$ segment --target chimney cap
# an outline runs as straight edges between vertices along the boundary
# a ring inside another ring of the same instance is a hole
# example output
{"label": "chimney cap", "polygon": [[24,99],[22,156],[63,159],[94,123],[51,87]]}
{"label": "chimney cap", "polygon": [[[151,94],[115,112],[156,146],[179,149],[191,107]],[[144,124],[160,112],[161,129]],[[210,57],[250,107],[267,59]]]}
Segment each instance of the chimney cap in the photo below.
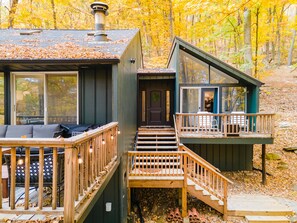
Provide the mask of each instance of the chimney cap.
{"label": "chimney cap", "polygon": [[90,7],[92,8],[94,12],[98,11],[102,11],[106,12],[108,9],[108,5],[106,3],[100,2],[96,2],[92,3]]}

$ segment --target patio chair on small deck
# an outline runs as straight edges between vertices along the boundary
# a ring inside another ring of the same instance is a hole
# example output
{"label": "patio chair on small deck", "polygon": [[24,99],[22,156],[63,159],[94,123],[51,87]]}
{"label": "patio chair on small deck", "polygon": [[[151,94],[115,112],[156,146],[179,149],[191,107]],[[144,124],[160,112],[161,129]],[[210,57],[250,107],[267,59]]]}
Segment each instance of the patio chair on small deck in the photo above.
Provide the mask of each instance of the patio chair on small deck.
{"label": "patio chair on small deck", "polygon": [[[44,158],[43,181],[43,186],[45,187],[52,188],[53,176],[53,156],[52,149],[46,148],[44,152]],[[37,189],[39,185],[38,186],[39,178],[39,152],[32,152],[30,155],[30,187]],[[64,181],[64,152],[58,151],[58,155],[57,159],[58,163],[57,183],[58,193],[58,206],[60,206],[60,201],[62,188]],[[16,187],[25,187],[25,162],[24,164],[16,166]],[[10,189],[11,169],[11,154],[4,154],[6,165],[7,163],[9,182],[8,186]],[[25,149],[21,148],[17,148],[17,159],[25,158]],[[21,198],[23,194],[15,201],[17,202]]]}

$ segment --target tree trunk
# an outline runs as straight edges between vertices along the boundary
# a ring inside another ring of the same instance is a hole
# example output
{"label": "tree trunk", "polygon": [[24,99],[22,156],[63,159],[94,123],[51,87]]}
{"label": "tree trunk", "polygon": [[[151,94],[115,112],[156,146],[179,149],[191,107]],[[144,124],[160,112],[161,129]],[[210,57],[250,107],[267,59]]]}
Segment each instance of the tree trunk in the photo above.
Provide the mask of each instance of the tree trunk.
{"label": "tree trunk", "polygon": [[18,0],[12,0],[11,9],[10,7],[9,14],[9,24],[8,28],[13,28],[14,26],[14,20],[18,4]]}
{"label": "tree trunk", "polygon": [[280,66],[281,64],[281,25],[283,17],[284,12],[285,4],[283,4],[281,10],[280,15],[277,21],[277,27],[276,34],[277,42],[276,40],[277,44],[277,65]]}
{"label": "tree trunk", "polygon": [[[290,46],[288,54],[288,66],[291,66],[292,64],[292,60],[293,56],[294,46],[296,35],[296,29],[293,28],[292,31],[292,37]],[[290,16],[289,21],[292,21],[290,22],[295,23],[297,14],[297,6],[293,6],[294,8],[294,12]]]}
{"label": "tree trunk", "polygon": [[51,0],[52,11],[53,15],[54,29],[57,29],[57,22],[56,11],[55,4],[54,0]]}
{"label": "tree trunk", "polygon": [[245,9],[244,12],[244,55],[245,71],[248,75],[252,75],[252,53],[251,28],[251,10],[249,9]]}
{"label": "tree trunk", "polygon": [[172,42],[174,36],[173,25],[173,9],[172,0],[169,0],[169,8],[170,6],[169,14],[170,30],[170,41]]}
{"label": "tree trunk", "polygon": [[255,49],[255,65],[254,76],[257,78],[259,78],[258,73],[258,51],[259,29],[259,17],[260,11],[259,7],[257,7],[256,12],[256,34]]}
{"label": "tree trunk", "polygon": [[291,43],[288,56],[288,66],[291,66],[292,65],[292,61],[294,46],[296,35],[296,30],[293,30],[292,32],[292,36]]}

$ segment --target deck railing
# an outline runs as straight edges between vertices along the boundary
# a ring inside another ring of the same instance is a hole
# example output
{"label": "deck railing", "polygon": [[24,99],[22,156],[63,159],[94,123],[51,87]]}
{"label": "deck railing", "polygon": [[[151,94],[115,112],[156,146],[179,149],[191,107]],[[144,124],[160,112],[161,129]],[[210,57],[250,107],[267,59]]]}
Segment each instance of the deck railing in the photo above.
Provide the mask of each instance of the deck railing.
{"label": "deck railing", "polygon": [[177,180],[182,180],[186,182],[189,179],[202,188],[208,191],[210,194],[215,196],[224,202],[224,215],[227,211],[228,183],[233,183],[222,175],[219,170],[186,147],[182,143],[179,147],[179,151],[166,152],[146,151],[128,151],[128,173],[129,179],[142,180],[160,180],[164,179]]}
{"label": "deck railing", "polygon": [[[106,125],[70,138],[54,138],[50,139],[32,138],[0,138],[0,157],[2,157],[4,151],[9,150],[11,158],[10,187],[10,205],[3,203],[2,194],[2,184],[0,184],[0,212],[6,213],[23,214],[27,213],[40,214],[57,214],[64,215],[64,222],[74,222],[74,216],[92,194],[93,192],[97,190],[101,183],[103,178],[108,172],[117,162],[117,133],[118,123],[110,123]],[[25,160],[24,166],[25,170],[25,198],[23,207],[16,207],[15,202],[16,177],[15,174],[17,166],[17,156],[16,149],[19,147],[26,148],[24,156]],[[38,207],[33,207],[29,202],[30,172],[30,148],[39,148],[39,162],[38,195]],[[43,202],[43,190],[44,186],[43,177],[44,158],[45,152],[45,148],[52,148],[53,164],[52,171],[53,175],[52,186],[52,202],[51,207],[44,207]],[[64,153],[64,166],[59,168],[63,168],[64,176],[64,183],[63,187],[64,195],[64,205],[61,207],[57,207],[58,182],[58,154]],[[0,178],[2,178],[2,168],[0,168]],[[2,166],[2,159],[0,159],[0,166]]]}
{"label": "deck railing", "polygon": [[258,113],[254,114],[248,113],[221,114],[205,113],[176,113],[176,124],[179,136],[194,137],[201,137],[209,135],[215,135],[219,137],[241,136],[268,137],[274,137],[274,114],[266,114]]}

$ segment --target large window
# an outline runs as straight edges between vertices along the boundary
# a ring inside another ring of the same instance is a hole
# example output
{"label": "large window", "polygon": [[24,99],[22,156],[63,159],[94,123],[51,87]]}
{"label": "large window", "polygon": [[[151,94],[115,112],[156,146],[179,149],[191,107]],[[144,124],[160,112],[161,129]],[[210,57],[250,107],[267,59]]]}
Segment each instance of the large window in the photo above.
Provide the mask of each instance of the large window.
{"label": "large window", "polygon": [[187,53],[182,50],[180,50],[180,70],[179,81],[180,83],[199,84],[204,84],[209,83],[209,65],[200,60],[193,56]]}
{"label": "large window", "polygon": [[13,123],[18,124],[42,124],[65,123],[77,124],[77,104],[78,100],[77,89],[77,73],[57,73],[47,74],[43,73],[33,74],[26,73],[24,74],[14,74],[14,108]]}
{"label": "large window", "polygon": [[0,73],[0,124],[4,124],[4,109],[5,105],[4,100],[4,74],[2,73]]}
{"label": "large window", "polygon": [[181,112],[184,113],[196,113],[199,111],[199,107],[200,89],[198,88],[182,88],[181,91]]}
{"label": "large window", "polygon": [[180,50],[180,66],[179,83],[184,84],[232,84],[239,83],[238,80],[219,70],[202,61],[188,53],[182,50]]}
{"label": "large window", "polygon": [[241,111],[245,112],[246,100],[246,88],[244,87],[223,87],[222,90],[222,112],[227,112]]}

